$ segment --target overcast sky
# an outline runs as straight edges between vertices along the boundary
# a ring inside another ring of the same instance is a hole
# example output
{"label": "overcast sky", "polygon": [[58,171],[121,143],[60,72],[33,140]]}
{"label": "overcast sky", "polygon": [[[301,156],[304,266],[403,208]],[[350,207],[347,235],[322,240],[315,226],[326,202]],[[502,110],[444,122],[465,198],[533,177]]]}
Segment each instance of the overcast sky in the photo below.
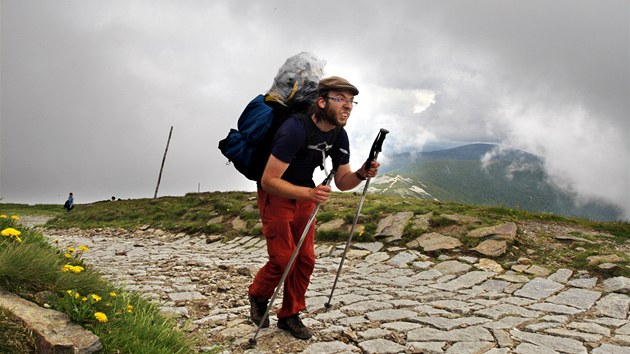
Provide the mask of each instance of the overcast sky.
{"label": "overcast sky", "polygon": [[275,74],[286,58],[306,50],[327,61],[324,74],[344,76],[361,90],[347,128],[351,139],[351,166],[355,170],[366,157],[379,128],[391,130],[379,159],[385,164],[393,153],[419,150],[436,143],[494,142],[543,156],[549,174],[555,183],[578,194],[582,200],[599,199],[619,205],[630,217],[629,166],[630,6],[628,0],[546,0],[334,1],[245,1],[223,0],[203,1],[1,0],[0,90],[0,195],[4,202],[62,203],[71,191],[81,204],[111,198],[153,197],[170,126],[174,126],[159,192],[159,196],[201,191],[255,190],[255,185],[226,163],[216,145],[231,129],[248,100],[270,88]]}

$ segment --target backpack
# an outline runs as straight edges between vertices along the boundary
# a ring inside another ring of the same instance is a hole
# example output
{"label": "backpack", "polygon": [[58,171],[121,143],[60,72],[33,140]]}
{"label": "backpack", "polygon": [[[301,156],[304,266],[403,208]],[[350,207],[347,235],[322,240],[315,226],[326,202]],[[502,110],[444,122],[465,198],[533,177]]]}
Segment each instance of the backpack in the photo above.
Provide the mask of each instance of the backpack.
{"label": "backpack", "polygon": [[[228,164],[232,163],[239,172],[249,179],[255,181],[260,181],[270,153],[273,139],[278,128],[287,118],[293,112],[288,108],[274,102],[266,102],[264,95],[258,95],[248,104],[238,119],[237,129],[231,129],[226,138],[220,141],[218,147],[224,156],[228,158]],[[341,128],[337,127],[333,134],[332,144],[323,146],[316,141],[316,131],[317,127],[307,115],[301,114],[300,118],[304,122],[307,134],[307,148],[323,151],[324,157],[331,154],[330,150],[334,146],[338,135]],[[336,152],[341,149],[332,149]],[[322,159],[322,169],[324,163]]]}

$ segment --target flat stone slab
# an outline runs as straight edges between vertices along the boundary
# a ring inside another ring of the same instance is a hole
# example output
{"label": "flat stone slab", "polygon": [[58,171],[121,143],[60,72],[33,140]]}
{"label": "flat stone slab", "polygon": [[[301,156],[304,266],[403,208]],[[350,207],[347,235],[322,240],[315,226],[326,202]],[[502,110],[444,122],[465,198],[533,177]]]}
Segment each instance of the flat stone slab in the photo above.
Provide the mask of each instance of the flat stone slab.
{"label": "flat stone slab", "polygon": [[563,353],[586,354],[587,351],[583,344],[578,340],[570,338],[532,333],[520,331],[515,329],[510,332],[511,335],[518,340],[536,345],[548,349],[558,351]]}
{"label": "flat stone slab", "polygon": [[517,226],[514,222],[510,222],[494,226],[480,228],[470,231],[468,234],[469,237],[478,238],[492,237],[509,241],[515,240],[517,233]]}
{"label": "flat stone slab", "polygon": [[433,232],[431,233],[427,233],[420,236],[414,240],[409,242],[406,246],[410,248],[416,248],[421,247],[424,251],[429,252],[441,250],[452,249],[462,246],[462,244],[460,240],[454,237],[443,235],[439,233]]}
{"label": "flat stone slab", "polygon": [[539,300],[550,296],[564,288],[562,284],[547,279],[541,278],[536,278],[525,284],[521,289],[520,289],[515,292],[514,295]]}
{"label": "flat stone slab", "polygon": [[70,352],[88,354],[98,352],[103,348],[99,338],[91,332],[84,329],[80,326],[71,322],[67,315],[57,311],[40,307],[36,304],[9,293],[0,290],[0,307],[6,308],[23,321],[28,328],[32,329],[37,339],[36,344],[39,353],[65,353]]}
{"label": "flat stone slab", "polygon": [[546,300],[549,302],[576,307],[582,309],[588,309],[592,307],[595,303],[601,296],[601,293],[595,291],[583,289],[575,288],[571,288],[561,292],[556,295],[551,297]]}

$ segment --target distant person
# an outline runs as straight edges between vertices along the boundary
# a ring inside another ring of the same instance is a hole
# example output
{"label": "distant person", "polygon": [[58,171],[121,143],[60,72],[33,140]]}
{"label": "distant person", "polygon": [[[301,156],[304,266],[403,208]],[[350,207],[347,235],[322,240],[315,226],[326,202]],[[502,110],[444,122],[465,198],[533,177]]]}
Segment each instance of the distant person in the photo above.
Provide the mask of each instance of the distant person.
{"label": "distant person", "polygon": [[69,193],[69,196],[64,205],[64,207],[67,211],[67,212],[71,211],[74,207],[74,202],[73,193]]}
{"label": "distant person", "polygon": [[115,195],[114,197],[113,195],[111,198],[111,201],[115,201],[116,199]]}

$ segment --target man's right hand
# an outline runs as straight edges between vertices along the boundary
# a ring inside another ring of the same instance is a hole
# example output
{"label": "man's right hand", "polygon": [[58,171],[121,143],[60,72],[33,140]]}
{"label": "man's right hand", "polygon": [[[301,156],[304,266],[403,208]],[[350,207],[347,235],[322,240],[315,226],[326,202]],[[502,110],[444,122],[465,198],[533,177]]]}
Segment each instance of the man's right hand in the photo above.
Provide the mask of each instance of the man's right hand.
{"label": "man's right hand", "polygon": [[326,202],[329,198],[331,193],[331,187],[326,185],[321,184],[317,186],[317,187],[309,189],[309,200],[313,201],[313,202],[321,204]]}

